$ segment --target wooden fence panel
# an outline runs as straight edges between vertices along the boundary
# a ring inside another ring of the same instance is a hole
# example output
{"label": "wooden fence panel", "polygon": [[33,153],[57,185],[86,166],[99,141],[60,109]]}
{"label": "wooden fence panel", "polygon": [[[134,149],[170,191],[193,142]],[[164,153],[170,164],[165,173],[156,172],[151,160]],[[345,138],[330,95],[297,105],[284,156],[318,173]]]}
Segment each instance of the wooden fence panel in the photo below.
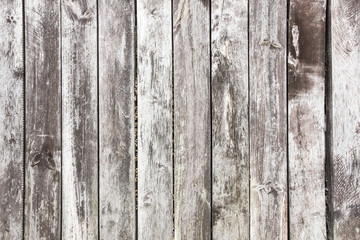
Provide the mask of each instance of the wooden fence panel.
{"label": "wooden fence panel", "polygon": [[198,1],[175,0],[173,4],[174,65],[174,112],[175,116],[174,135],[175,153],[174,157],[175,185],[175,239],[211,239],[211,119],[210,96],[210,14],[209,10],[210,6],[208,0]]}
{"label": "wooden fence panel", "polygon": [[151,1],[81,0],[3,0],[0,9],[0,203],[0,239],[245,239],[360,239],[360,98],[359,38],[360,34],[360,2],[355,0],[254,0],[250,1],[196,0]]}
{"label": "wooden fence panel", "polygon": [[63,180],[62,203],[64,207],[62,213],[62,235],[64,239],[98,239],[98,233],[98,121],[97,57],[97,6],[95,0],[63,0],[62,5],[62,97],[63,102],[62,111],[63,126],[62,130],[63,148]]}
{"label": "wooden fence panel", "polygon": [[251,222],[250,229],[250,239],[287,239],[288,226],[287,167],[287,120],[286,57],[287,1],[283,0],[267,1],[255,0],[250,2],[249,42],[250,46],[249,57],[250,71],[249,75],[250,95],[250,174],[251,178],[250,205]]}
{"label": "wooden fence panel", "polygon": [[24,134],[23,115],[23,89],[24,77],[23,70],[24,66],[23,61],[23,5],[21,0],[9,0],[1,2],[0,9],[1,20],[0,23],[0,30],[1,34],[0,39],[0,117],[0,239],[8,240],[13,239],[21,239],[23,230],[23,162],[23,138]]}
{"label": "wooden fence panel", "polygon": [[211,31],[212,41],[212,120],[213,146],[212,153],[213,159],[212,164],[213,176],[212,181],[213,207],[212,211],[213,223],[213,239],[249,239],[249,159],[248,102],[248,1],[230,1],[214,0],[212,4],[211,21],[212,27]]}
{"label": "wooden fence panel", "polygon": [[325,190],[325,111],[324,107],[325,101],[325,35],[326,1],[311,1],[291,0],[290,5],[289,17],[288,66],[288,114],[289,130],[288,134],[289,146],[289,217],[290,229],[289,238],[294,239],[326,239],[326,215]]}
{"label": "wooden fence panel", "polygon": [[26,73],[26,147],[25,170],[25,239],[59,239],[61,234],[61,97],[61,64],[60,1],[46,1],[32,0],[25,2],[25,25],[26,41],[25,45]]}
{"label": "wooden fence panel", "polygon": [[360,150],[360,100],[359,96],[360,88],[360,67],[359,69],[360,57],[359,39],[360,33],[360,20],[359,16],[360,8],[360,2],[355,0],[348,1],[342,0],[332,0],[331,5],[331,73],[332,77],[331,108],[331,126],[332,130],[331,143],[332,177],[333,221],[333,239],[360,239],[360,162],[359,158]]}
{"label": "wooden fence panel", "polygon": [[139,239],[172,239],[173,197],[172,135],[172,63],[171,10],[171,1],[166,0],[162,1],[155,1],[141,0],[137,2],[137,33],[138,41],[137,45],[138,63],[138,85],[137,89],[138,99],[138,233]]}
{"label": "wooden fence panel", "polygon": [[134,87],[135,59],[134,36],[135,10],[133,1],[100,0],[98,4],[99,12],[99,111],[99,128],[100,154],[99,159],[100,183],[99,187],[100,239],[135,239],[135,186],[134,129]]}

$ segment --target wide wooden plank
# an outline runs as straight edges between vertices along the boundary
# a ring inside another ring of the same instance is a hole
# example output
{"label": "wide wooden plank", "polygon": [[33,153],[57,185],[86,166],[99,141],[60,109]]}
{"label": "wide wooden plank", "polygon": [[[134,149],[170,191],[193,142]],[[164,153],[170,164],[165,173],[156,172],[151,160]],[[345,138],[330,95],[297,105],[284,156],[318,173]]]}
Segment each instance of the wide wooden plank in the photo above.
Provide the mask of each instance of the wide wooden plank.
{"label": "wide wooden plank", "polygon": [[97,84],[97,10],[96,0],[63,0],[62,5],[62,115],[63,126],[62,130],[63,148],[63,180],[62,203],[64,207],[62,213],[62,238],[67,239],[98,239],[98,140],[97,95],[98,91]]}
{"label": "wide wooden plank", "polygon": [[360,2],[355,0],[332,0],[331,5],[331,65],[332,83],[331,106],[331,123],[332,129],[331,144],[331,155],[333,175],[332,182],[333,210],[333,239],[360,239],[360,150],[360,100],[359,96],[360,88],[360,70],[359,66],[360,58],[359,38],[360,34],[360,20],[359,16],[360,8]]}
{"label": "wide wooden plank", "polygon": [[172,48],[171,1],[166,0],[160,1],[155,1],[139,0],[137,3],[137,33],[138,41],[137,45],[138,63],[138,84],[137,88],[138,104],[138,235],[139,239],[172,239],[173,211],[173,177],[172,154]]}
{"label": "wide wooden plank", "polygon": [[288,47],[288,113],[289,131],[288,135],[289,145],[289,201],[290,229],[289,238],[294,239],[326,239],[326,214],[325,191],[325,114],[324,110],[325,90],[325,34],[326,0],[315,1],[291,0],[289,15],[290,23],[288,32],[289,36]]}
{"label": "wide wooden plank", "polygon": [[60,15],[60,1],[53,1],[27,0],[25,4],[26,64],[26,138],[25,187],[25,239],[59,239],[61,232],[61,72]]}
{"label": "wide wooden plank", "polygon": [[135,16],[134,1],[101,0],[98,4],[99,13],[99,122],[100,154],[99,158],[100,164],[100,183],[99,187],[100,199],[100,239],[135,239],[135,189],[134,134],[134,74],[135,70],[134,47],[134,24]]}
{"label": "wide wooden plank", "polygon": [[198,1],[175,0],[173,4],[174,66],[174,112],[175,116],[174,135],[175,200],[175,239],[211,239],[211,143],[210,74],[210,25],[209,0]]}
{"label": "wide wooden plank", "polygon": [[251,239],[287,239],[288,222],[287,213],[288,204],[287,193],[287,103],[286,80],[286,31],[287,1],[283,0],[266,1],[260,0],[255,0],[250,2],[249,42],[250,46],[249,57],[250,71],[249,75],[250,93],[250,170],[251,180],[250,203],[251,222],[250,231]]}
{"label": "wide wooden plank", "polygon": [[23,6],[21,0],[7,0],[1,2],[0,11],[1,18],[0,25],[1,36],[0,39],[0,81],[1,85],[0,92],[0,194],[0,239],[8,240],[13,239],[21,239],[23,228],[23,190],[23,138],[24,134],[23,129],[23,83],[24,79],[23,48]]}
{"label": "wide wooden plank", "polygon": [[248,102],[248,1],[214,0],[211,10],[212,38],[212,127],[213,138],[212,142],[213,170],[212,182],[213,186],[213,239],[249,239],[249,159]]}

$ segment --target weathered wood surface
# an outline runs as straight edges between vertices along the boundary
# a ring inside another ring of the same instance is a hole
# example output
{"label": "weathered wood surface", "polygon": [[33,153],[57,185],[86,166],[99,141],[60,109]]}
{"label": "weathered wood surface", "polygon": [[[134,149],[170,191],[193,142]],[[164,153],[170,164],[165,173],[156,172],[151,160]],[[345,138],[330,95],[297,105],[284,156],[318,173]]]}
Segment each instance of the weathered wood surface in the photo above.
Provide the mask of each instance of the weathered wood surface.
{"label": "weathered wood surface", "polygon": [[63,166],[62,204],[64,207],[62,213],[62,238],[67,239],[98,239],[98,140],[97,95],[98,91],[97,84],[97,8],[95,0],[63,0],[62,5],[62,112]]}
{"label": "weathered wood surface", "polygon": [[211,134],[210,83],[210,24],[209,1],[205,0],[201,1],[175,0],[173,4],[174,65],[174,104],[175,122],[174,129],[175,199],[175,239],[211,239]]}
{"label": "weathered wood surface", "polygon": [[99,111],[99,128],[100,154],[99,159],[100,183],[99,188],[100,200],[99,204],[100,210],[100,239],[135,239],[135,187],[134,134],[134,77],[135,69],[134,28],[135,16],[134,1],[101,0],[98,4],[99,12]]}
{"label": "weathered wood surface", "polygon": [[288,134],[289,162],[289,203],[290,227],[289,238],[294,239],[326,239],[326,215],[325,190],[325,111],[324,107],[325,95],[325,35],[326,1],[310,1],[290,0],[288,40],[288,114],[289,130]]}
{"label": "weathered wood surface", "polygon": [[0,11],[1,18],[0,23],[0,29],[1,33],[0,40],[0,81],[1,85],[0,92],[0,194],[0,239],[8,240],[13,239],[21,239],[23,228],[23,190],[23,109],[23,84],[24,80],[23,76],[23,13],[21,0],[7,0],[1,2]]}
{"label": "weathered wood surface", "polygon": [[172,52],[171,1],[153,1],[141,0],[137,2],[137,35],[138,73],[137,77],[138,85],[137,91],[138,97],[138,216],[138,239],[172,239],[173,191],[172,143]]}
{"label": "weathered wood surface", "polygon": [[250,239],[288,239],[288,225],[287,172],[287,103],[286,80],[286,31],[287,1],[283,0],[269,1],[255,0],[250,2],[249,9],[249,41],[250,46],[249,57],[250,71],[249,75],[250,93],[250,174],[251,178],[250,203],[251,220],[250,225]]}
{"label": "weathered wood surface", "polygon": [[25,230],[24,235],[26,239],[60,239],[61,229],[61,110],[61,55],[60,32],[60,1],[25,1],[25,27],[26,41],[25,45],[26,73],[26,147],[25,170]]}
{"label": "weathered wood surface", "polygon": [[359,16],[360,8],[360,2],[355,0],[350,1],[340,0],[332,0],[331,5],[331,73],[332,77],[331,110],[331,124],[332,130],[331,143],[331,156],[333,172],[332,178],[333,214],[334,219],[333,226],[333,239],[360,239],[360,155],[360,110],[359,112],[360,100],[359,96],[360,88],[360,67],[359,69],[360,55],[359,39],[360,33],[360,20]]}
{"label": "weathered wood surface", "polygon": [[248,102],[248,1],[212,0],[211,22],[212,26],[211,32],[212,56],[212,116],[213,176],[212,181],[213,207],[212,211],[213,225],[213,239],[249,239],[249,159]]}

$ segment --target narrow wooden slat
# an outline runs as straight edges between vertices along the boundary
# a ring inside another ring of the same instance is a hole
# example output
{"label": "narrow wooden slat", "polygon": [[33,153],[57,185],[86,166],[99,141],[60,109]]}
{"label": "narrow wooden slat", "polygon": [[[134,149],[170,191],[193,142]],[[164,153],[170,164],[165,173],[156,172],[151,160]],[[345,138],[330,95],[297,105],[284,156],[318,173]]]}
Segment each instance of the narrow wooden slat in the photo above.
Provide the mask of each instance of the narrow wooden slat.
{"label": "narrow wooden slat", "polygon": [[62,116],[63,126],[62,130],[63,142],[63,177],[62,206],[64,206],[62,213],[62,238],[67,239],[98,239],[98,143],[97,94],[97,8],[95,0],[63,0],[62,5],[62,99]]}
{"label": "narrow wooden slat", "polygon": [[26,187],[25,206],[25,239],[59,239],[61,232],[61,137],[61,65],[60,58],[61,54],[60,33],[60,1],[51,1],[29,0],[24,2],[26,7],[25,13],[26,55],[26,148],[25,183]]}
{"label": "narrow wooden slat", "polygon": [[360,140],[360,100],[359,96],[360,88],[360,67],[359,69],[360,57],[359,37],[360,35],[360,20],[359,16],[360,8],[360,2],[355,0],[332,0],[331,5],[331,65],[332,69],[331,119],[332,133],[331,140],[332,144],[331,149],[331,157],[333,169],[332,190],[333,199],[334,217],[333,228],[334,240],[341,239],[360,239]]}
{"label": "narrow wooden slat", "polygon": [[135,188],[134,173],[135,169],[134,154],[134,73],[135,69],[134,48],[134,22],[135,16],[134,1],[101,0],[98,4],[99,10],[99,119],[100,154],[99,158],[100,164],[100,183],[99,187],[100,195],[100,239],[135,239]]}
{"label": "narrow wooden slat", "polygon": [[173,10],[174,59],[174,81],[175,141],[175,150],[174,154],[175,170],[175,239],[211,239],[211,159],[210,82],[210,23],[209,0],[175,0]]}
{"label": "narrow wooden slat", "polygon": [[137,45],[138,57],[138,86],[137,90],[138,98],[138,235],[139,239],[172,239],[173,195],[172,140],[172,48],[171,35],[172,31],[171,22],[171,1],[166,0],[160,1],[155,1],[139,0],[137,3],[137,31],[138,41]]}
{"label": "narrow wooden slat", "polygon": [[213,187],[213,239],[249,239],[249,163],[248,108],[248,1],[214,0],[212,4],[211,18],[212,30],[212,103],[213,161],[213,177],[212,181]]}
{"label": "narrow wooden slat", "polygon": [[251,179],[250,202],[251,224],[250,229],[251,239],[287,239],[287,221],[287,127],[286,57],[286,31],[287,1],[283,0],[268,1],[258,0],[252,0],[249,5],[250,9],[249,41],[250,47],[250,76],[250,171]]}
{"label": "narrow wooden slat", "polygon": [[291,0],[289,15],[290,23],[288,32],[289,36],[288,47],[288,88],[289,156],[289,187],[290,239],[326,239],[326,214],[325,191],[325,114],[324,109],[325,71],[325,35],[326,1],[313,1]]}
{"label": "narrow wooden slat", "polygon": [[0,25],[0,30],[1,34],[0,39],[0,81],[1,85],[0,92],[0,194],[0,239],[8,240],[13,239],[21,239],[23,227],[23,208],[23,140],[23,73],[23,13],[21,0],[7,0],[1,2],[0,11],[1,18]]}

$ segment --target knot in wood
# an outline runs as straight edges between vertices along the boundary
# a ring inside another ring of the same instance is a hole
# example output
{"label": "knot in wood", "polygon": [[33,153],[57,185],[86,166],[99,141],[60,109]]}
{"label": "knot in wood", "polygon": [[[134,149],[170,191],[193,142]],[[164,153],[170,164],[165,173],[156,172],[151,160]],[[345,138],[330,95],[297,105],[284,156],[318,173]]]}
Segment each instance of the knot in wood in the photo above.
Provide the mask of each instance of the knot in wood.
{"label": "knot in wood", "polygon": [[55,163],[53,159],[52,154],[48,151],[45,152],[37,153],[33,158],[31,162],[31,166],[33,167],[33,166],[41,164],[41,163],[45,165],[48,169],[55,170]]}

